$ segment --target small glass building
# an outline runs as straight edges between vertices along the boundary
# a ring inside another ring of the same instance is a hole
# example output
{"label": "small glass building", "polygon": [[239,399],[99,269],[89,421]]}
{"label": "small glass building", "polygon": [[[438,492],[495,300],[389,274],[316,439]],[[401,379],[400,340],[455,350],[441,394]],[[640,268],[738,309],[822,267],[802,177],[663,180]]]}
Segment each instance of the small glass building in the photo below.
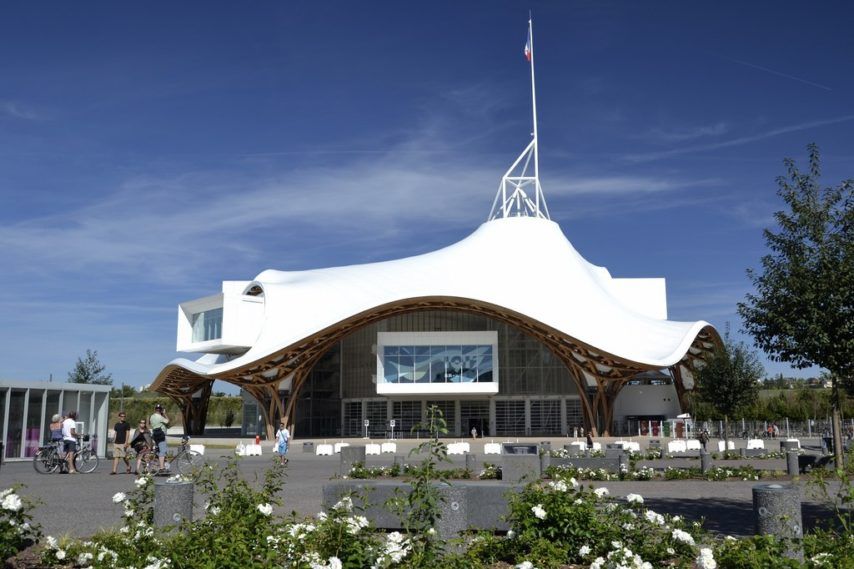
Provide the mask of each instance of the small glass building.
{"label": "small glass building", "polygon": [[37,449],[49,439],[49,425],[52,415],[74,410],[78,413],[77,432],[91,436],[92,447],[99,456],[105,457],[109,414],[109,394],[112,386],[101,385],[46,382],[42,381],[0,380],[0,411],[4,460],[26,459],[33,457]]}

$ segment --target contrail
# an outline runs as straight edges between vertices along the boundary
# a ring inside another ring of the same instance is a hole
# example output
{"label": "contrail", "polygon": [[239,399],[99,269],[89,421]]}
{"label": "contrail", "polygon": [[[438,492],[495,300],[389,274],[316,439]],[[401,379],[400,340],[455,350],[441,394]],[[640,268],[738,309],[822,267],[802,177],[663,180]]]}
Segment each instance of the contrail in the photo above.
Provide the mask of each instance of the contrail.
{"label": "contrail", "polygon": [[828,91],[832,91],[832,88],[798,77],[784,73],[765,67],[744,61],[725,57],[727,60],[746,66],[760,70],[771,74],[790,79],[812,86]]}

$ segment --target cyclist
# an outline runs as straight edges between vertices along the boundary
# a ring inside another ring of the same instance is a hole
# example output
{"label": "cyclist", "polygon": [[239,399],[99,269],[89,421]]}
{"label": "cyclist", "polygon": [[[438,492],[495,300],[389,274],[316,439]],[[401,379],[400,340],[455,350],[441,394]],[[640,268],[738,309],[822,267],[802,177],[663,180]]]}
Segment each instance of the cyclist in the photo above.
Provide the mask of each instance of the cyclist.
{"label": "cyclist", "polygon": [[77,448],[77,438],[76,425],[77,411],[70,411],[62,424],[62,435],[64,447],[65,457],[69,474],[78,474],[74,467],[74,458]]}
{"label": "cyclist", "polygon": [[136,474],[140,475],[140,469],[143,458],[148,451],[154,448],[154,441],[148,429],[146,420],[142,418],[139,422],[138,427],[134,432],[129,444],[135,451],[137,455],[136,468]]}

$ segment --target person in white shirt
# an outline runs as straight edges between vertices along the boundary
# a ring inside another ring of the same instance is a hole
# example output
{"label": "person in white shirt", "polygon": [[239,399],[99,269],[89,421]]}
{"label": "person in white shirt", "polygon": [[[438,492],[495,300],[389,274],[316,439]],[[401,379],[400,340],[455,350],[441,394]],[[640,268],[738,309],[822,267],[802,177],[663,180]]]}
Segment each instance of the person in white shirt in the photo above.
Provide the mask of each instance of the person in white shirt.
{"label": "person in white shirt", "polygon": [[277,443],[276,448],[276,452],[279,456],[280,462],[282,464],[286,464],[288,460],[286,457],[290,435],[289,431],[284,420],[281,420],[279,428],[276,433],[276,439]]}
{"label": "person in white shirt", "polygon": [[68,472],[70,474],[76,474],[77,472],[74,467],[74,457],[77,450],[77,438],[76,425],[77,411],[70,411],[63,422],[62,427],[63,443]]}

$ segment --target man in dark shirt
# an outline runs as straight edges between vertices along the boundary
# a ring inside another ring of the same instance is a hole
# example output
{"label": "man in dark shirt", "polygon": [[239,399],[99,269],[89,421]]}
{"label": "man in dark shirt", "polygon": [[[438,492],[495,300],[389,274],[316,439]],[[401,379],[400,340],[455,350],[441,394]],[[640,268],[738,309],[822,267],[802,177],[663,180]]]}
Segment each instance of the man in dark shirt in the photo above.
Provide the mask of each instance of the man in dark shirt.
{"label": "man in dark shirt", "polygon": [[111,475],[117,474],[118,463],[120,458],[124,461],[126,469],[126,473],[131,473],[131,467],[127,457],[127,450],[129,443],[129,438],[130,426],[127,422],[125,413],[121,411],[118,416],[119,422],[116,423],[114,427],[115,436],[113,444],[113,462]]}

